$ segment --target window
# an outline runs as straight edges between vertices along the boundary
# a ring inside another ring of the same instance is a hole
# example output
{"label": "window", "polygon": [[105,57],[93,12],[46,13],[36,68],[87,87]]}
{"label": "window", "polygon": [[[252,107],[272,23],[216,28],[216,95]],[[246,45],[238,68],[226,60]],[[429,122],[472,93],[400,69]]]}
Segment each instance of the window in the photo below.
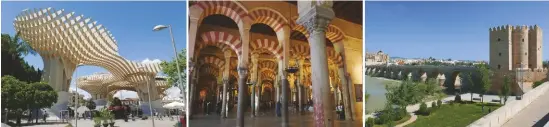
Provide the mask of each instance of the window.
{"label": "window", "polygon": [[498,64],[498,69],[501,69],[501,65]]}
{"label": "window", "polygon": [[499,56],[501,56],[501,53],[499,53]]}
{"label": "window", "polygon": [[498,42],[502,40],[500,39],[499,37],[497,40]]}
{"label": "window", "polygon": [[524,39],[522,39],[522,42],[524,42]]}
{"label": "window", "polygon": [[527,55],[527,52],[525,52],[525,55]]}

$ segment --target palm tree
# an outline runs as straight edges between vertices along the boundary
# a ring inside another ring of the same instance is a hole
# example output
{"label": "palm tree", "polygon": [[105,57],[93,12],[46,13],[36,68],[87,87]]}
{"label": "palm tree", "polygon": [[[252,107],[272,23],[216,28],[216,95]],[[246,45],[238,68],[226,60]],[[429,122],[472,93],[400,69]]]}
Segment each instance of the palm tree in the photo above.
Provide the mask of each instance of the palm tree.
{"label": "palm tree", "polygon": [[3,34],[1,35],[2,41],[2,51],[6,51],[9,53],[13,53],[12,57],[15,58],[16,54],[18,56],[24,55],[23,56],[29,55],[27,54],[36,55],[36,51],[27,43],[21,40],[19,36],[20,36],[20,32],[17,32],[13,37],[8,34]]}

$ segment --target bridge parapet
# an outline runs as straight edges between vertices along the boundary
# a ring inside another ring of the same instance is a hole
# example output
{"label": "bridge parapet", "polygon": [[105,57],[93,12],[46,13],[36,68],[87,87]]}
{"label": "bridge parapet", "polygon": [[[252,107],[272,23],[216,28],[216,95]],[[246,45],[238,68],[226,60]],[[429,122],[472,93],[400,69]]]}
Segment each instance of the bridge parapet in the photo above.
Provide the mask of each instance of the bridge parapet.
{"label": "bridge parapet", "polygon": [[522,100],[520,100],[509,102],[505,105],[481,118],[469,125],[467,126],[470,127],[500,127],[526,107],[540,96],[545,93],[549,92],[549,82],[545,82],[540,86],[528,92],[523,95]]}

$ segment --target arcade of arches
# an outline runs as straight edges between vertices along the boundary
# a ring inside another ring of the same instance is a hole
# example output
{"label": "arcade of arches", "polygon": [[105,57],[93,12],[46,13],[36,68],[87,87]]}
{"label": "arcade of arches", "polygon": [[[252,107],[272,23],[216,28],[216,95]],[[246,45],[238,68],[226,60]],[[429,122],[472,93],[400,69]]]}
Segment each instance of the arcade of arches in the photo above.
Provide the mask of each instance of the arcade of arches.
{"label": "arcade of arches", "polygon": [[[355,84],[362,86],[362,12],[353,10],[362,10],[362,2],[303,1],[293,2],[257,2],[217,1],[191,1],[189,11],[189,41],[188,50],[189,56],[190,86],[189,113],[192,119],[194,115],[202,113],[207,106],[213,112],[218,108],[222,118],[226,118],[228,113],[235,112],[237,117],[236,126],[244,126],[244,112],[249,111],[252,117],[256,117],[260,112],[269,111],[280,111],[283,126],[288,124],[288,110],[291,105],[303,113],[307,103],[312,103],[315,125],[320,126],[330,126],[334,121],[333,112],[336,105],[343,104],[346,120],[361,120],[362,104],[355,96],[360,96],[362,89],[355,88]],[[273,107],[268,110],[259,110],[266,107]]]}

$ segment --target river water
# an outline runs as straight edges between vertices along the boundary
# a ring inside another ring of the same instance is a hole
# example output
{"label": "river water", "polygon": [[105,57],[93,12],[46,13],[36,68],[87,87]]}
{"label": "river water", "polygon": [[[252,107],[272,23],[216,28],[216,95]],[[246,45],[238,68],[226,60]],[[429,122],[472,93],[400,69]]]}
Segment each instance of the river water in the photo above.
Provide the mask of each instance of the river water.
{"label": "river water", "polygon": [[383,79],[375,77],[373,77],[365,76],[365,84],[364,86],[366,90],[366,92],[370,95],[368,100],[365,105],[365,106],[367,113],[370,113],[384,108],[386,101],[385,93],[387,92],[385,88],[385,87],[388,83],[389,86],[395,86],[399,84],[399,81]]}

